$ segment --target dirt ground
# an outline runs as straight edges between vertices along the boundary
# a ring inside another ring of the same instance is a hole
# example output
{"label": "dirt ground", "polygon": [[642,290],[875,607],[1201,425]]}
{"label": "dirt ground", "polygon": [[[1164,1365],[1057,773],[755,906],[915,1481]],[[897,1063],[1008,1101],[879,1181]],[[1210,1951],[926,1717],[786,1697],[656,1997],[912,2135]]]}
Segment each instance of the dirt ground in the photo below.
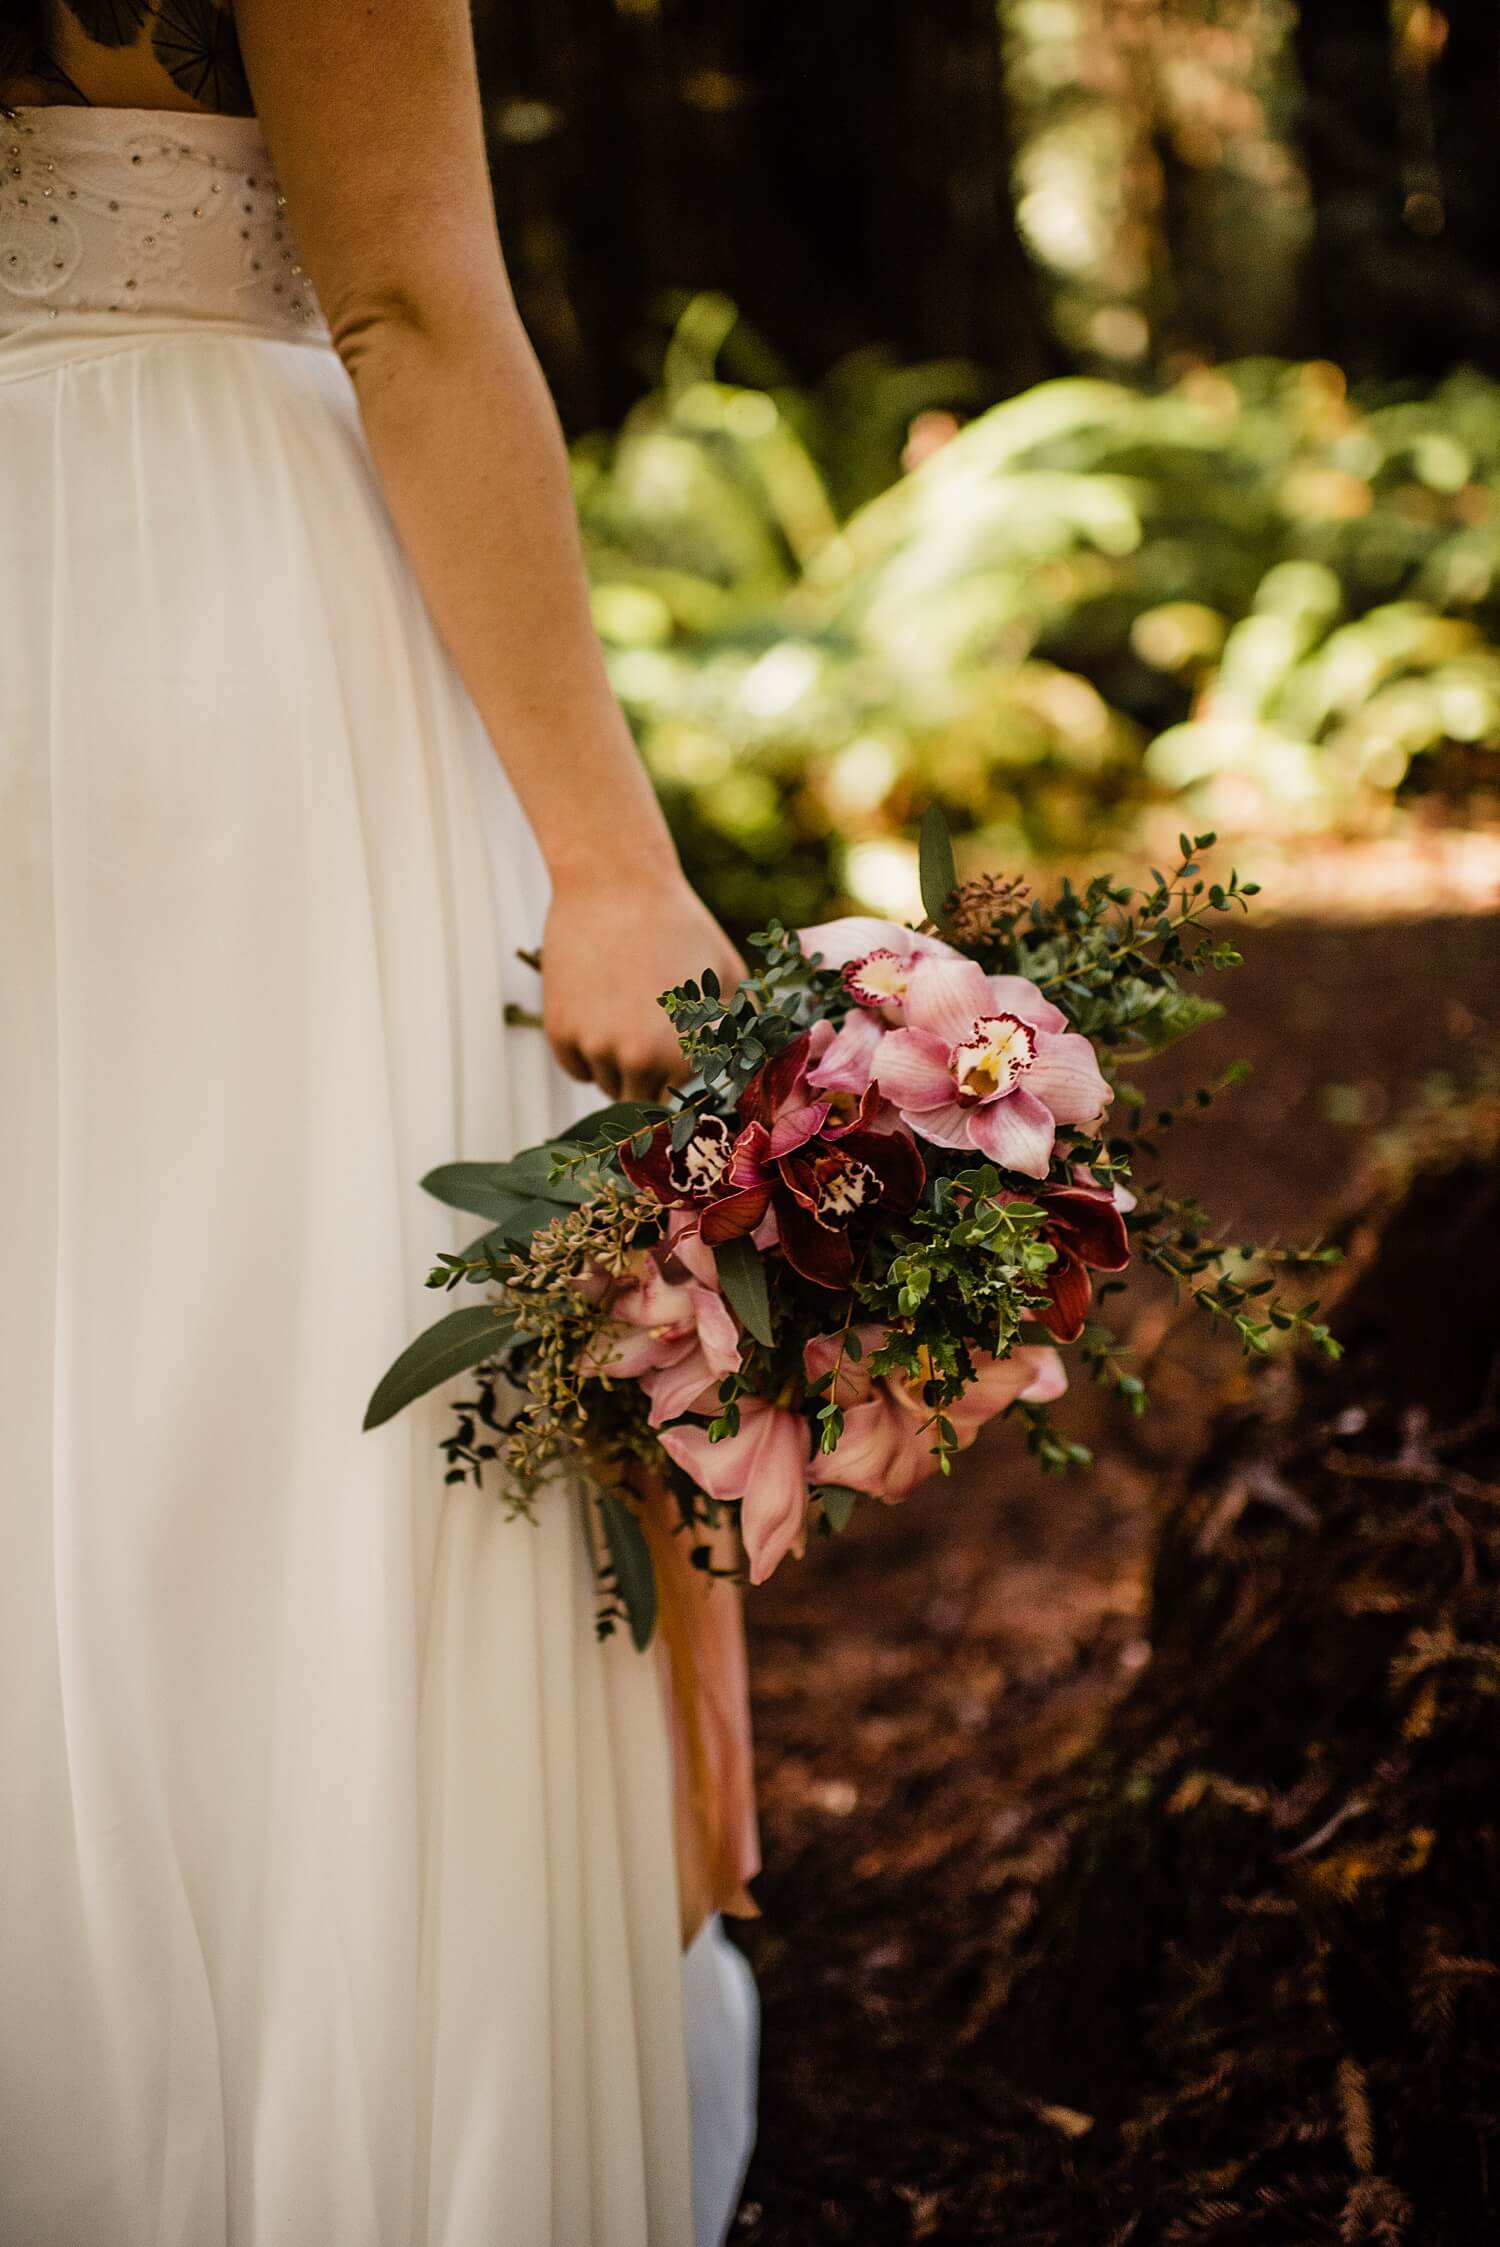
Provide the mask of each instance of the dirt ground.
{"label": "dirt ground", "polygon": [[[1172,1322],[1164,1296],[1148,1285],[1124,1299],[1131,1338],[1150,1363],[1153,1406],[1143,1423],[1125,1424],[1086,1389],[1062,1409],[1099,1456],[1095,1469],[1066,1481],[1040,1477],[1004,1431],[968,1459],[960,1476],[896,1509],[860,1508],[848,1532],[782,1569],[749,1603],[765,1869],[756,1886],[764,1917],[735,1929],[759,1976],[764,2012],[761,2135],[734,2238],[750,2247],[927,2240],[977,2247],[946,2225],[930,2179],[967,2142],[977,2171],[986,2163],[987,2088],[970,2065],[963,2027],[1008,1938],[997,1898],[1028,1810],[1151,1660],[1141,1621],[1155,1504],[1178,1464],[1197,1453],[1216,1405],[1242,1389],[1244,1374],[1200,1329]],[[1219,985],[1231,1016],[1141,1078],[1163,1100],[1248,1058],[1251,1082],[1172,1134],[1172,1176],[1208,1202],[1229,1233],[1286,1240],[1314,1238],[1351,1203],[1369,1136],[1400,1120],[1436,1072],[1463,1074],[1500,1034],[1500,918],[1469,917],[1362,926],[1281,922],[1245,932],[1246,967]]]}

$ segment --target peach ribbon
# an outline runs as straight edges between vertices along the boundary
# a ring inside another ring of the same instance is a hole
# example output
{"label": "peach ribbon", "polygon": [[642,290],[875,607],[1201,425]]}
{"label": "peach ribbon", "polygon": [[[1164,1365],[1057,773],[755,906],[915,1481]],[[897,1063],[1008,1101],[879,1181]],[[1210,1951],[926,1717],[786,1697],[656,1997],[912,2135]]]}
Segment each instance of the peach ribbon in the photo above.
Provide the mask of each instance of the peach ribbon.
{"label": "peach ribbon", "polygon": [[[714,1911],[753,1918],[759,1911],[746,1886],[761,1864],[755,1800],[747,1658],[740,1586],[691,1565],[690,1542],[670,1492],[660,1477],[643,1476],[637,1485],[640,1524],[651,1555],[657,1584],[658,1627],[673,1746],[675,1841],[684,1950]],[[737,1535],[725,1518],[714,1531],[699,1531],[718,1569],[733,1567],[740,1559]]]}

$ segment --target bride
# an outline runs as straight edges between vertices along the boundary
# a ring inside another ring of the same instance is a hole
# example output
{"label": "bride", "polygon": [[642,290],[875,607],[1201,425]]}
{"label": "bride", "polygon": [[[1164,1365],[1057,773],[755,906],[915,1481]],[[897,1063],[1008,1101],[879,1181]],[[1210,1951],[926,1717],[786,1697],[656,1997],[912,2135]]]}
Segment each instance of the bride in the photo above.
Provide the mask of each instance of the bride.
{"label": "bride", "polygon": [[511,300],[494,227],[469,22],[462,0],[237,0],[35,0],[0,17],[0,1571],[0,2241],[20,2247],[675,2247],[723,2237],[753,2128],[754,1992],[714,1921],[682,1924],[661,1674],[621,1636],[597,1642],[581,1491],[553,1492],[533,1527],[441,1475],[442,1404],[360,1434],[372,1381],[431,1312],[421,1284],[447,1217],[416,1183],[435,1163],[504,1155],[605,1095],[654,1096],[680,1069],[657,992],[710,964],[732,982],[741,963],[686,883],[600,666],[554,416]]}

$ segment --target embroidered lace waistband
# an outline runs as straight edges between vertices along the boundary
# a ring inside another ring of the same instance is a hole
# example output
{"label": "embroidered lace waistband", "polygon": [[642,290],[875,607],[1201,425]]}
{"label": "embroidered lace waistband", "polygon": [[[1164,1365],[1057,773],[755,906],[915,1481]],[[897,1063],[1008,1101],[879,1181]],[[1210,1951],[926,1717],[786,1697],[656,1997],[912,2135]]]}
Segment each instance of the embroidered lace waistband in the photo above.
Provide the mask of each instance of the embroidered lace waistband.
{"label": "embroidered lace waistband", "polygon": [[196,318],[314,341],[327,341],[327,329],[300,260],[259,123],[255,118],[158,110],[59,106],[0,113],[0,337],[37,334],[66,315],[115,316],[147,326]]}

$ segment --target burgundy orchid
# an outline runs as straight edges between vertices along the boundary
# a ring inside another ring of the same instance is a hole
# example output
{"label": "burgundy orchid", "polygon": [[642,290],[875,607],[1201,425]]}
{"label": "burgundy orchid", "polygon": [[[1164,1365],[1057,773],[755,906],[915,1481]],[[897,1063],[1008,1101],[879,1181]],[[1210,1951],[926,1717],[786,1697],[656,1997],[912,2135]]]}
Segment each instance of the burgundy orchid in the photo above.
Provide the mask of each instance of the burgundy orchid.
{"label": "burgundy orchid", "polygon": [[691,1135],[681,1147],[672,1147],[672,1123],[659,1123],[653,1128],[646,1151],[638,1156],[629,1145],[621,1150],[620,1161],[627,1176],[665,1206],[704,1208],[724,1192],[735,1136],[729,1123],[713,1113],[698,1115]]}
{"label": "burgundy orchid", "polygon": [[755,1230],[773,1215],[783,1255],[802,1276],[829,1289],[848,1285],[855,1261],[848,1226],[857,1214],[880,1208],[901,1216],[915,1207],[925,1182],[925,1167],[913,1137],[893,1121],[881,1123],[891,1113],[872,1085],[857,1098],[809,1085],[808,1072],[818,1048],[812,1034],[804,1033],[752,1077],[740,1100],[741,1125],[726,1172],[729,1191],[703,1212],[702,1237],[713,1245]]}
{"label": "burgundy orchid", "polygon": [[1056,1251],[1056,1260],[1041,1279],[1050,1299],[1048,1307],[1036,1309],[1035,1318],[1062,1344],[1078,1340],[1093,1300],[1091,1272],[1117,1273],[1126,1268],[1131,1253],[1122,1211],[1133,1204],[1133,1197],[1089,1183],[1086,1171],[1077,1183],[1042,1186],[1027,1197],[1047,1213],[1040,1235]]}
{"label": "burgundy orchid", "polygon": [[914,1140],[873,1085],[816,1083],[813,1072],[829,1050],[830,1031],[822,1024],[796,1038],[752,1077],[741,1098],[739,1131],[715,1115],[701,1115],[684,1146],[672,1148],[670,1123],[656,1125],[643,1155],[622,1149],[621,1164],[629,1178],[665,1205],[697,1210],[702,1239],[712,1247],[748,1233],[762,1247],[778,1242],[792,1267],[817,1284],[833,1288],[847,1285],[855,1268],[848,1224],[858,1212],[881,1208],[904,1215],[917,1205],[926,1171]]}

